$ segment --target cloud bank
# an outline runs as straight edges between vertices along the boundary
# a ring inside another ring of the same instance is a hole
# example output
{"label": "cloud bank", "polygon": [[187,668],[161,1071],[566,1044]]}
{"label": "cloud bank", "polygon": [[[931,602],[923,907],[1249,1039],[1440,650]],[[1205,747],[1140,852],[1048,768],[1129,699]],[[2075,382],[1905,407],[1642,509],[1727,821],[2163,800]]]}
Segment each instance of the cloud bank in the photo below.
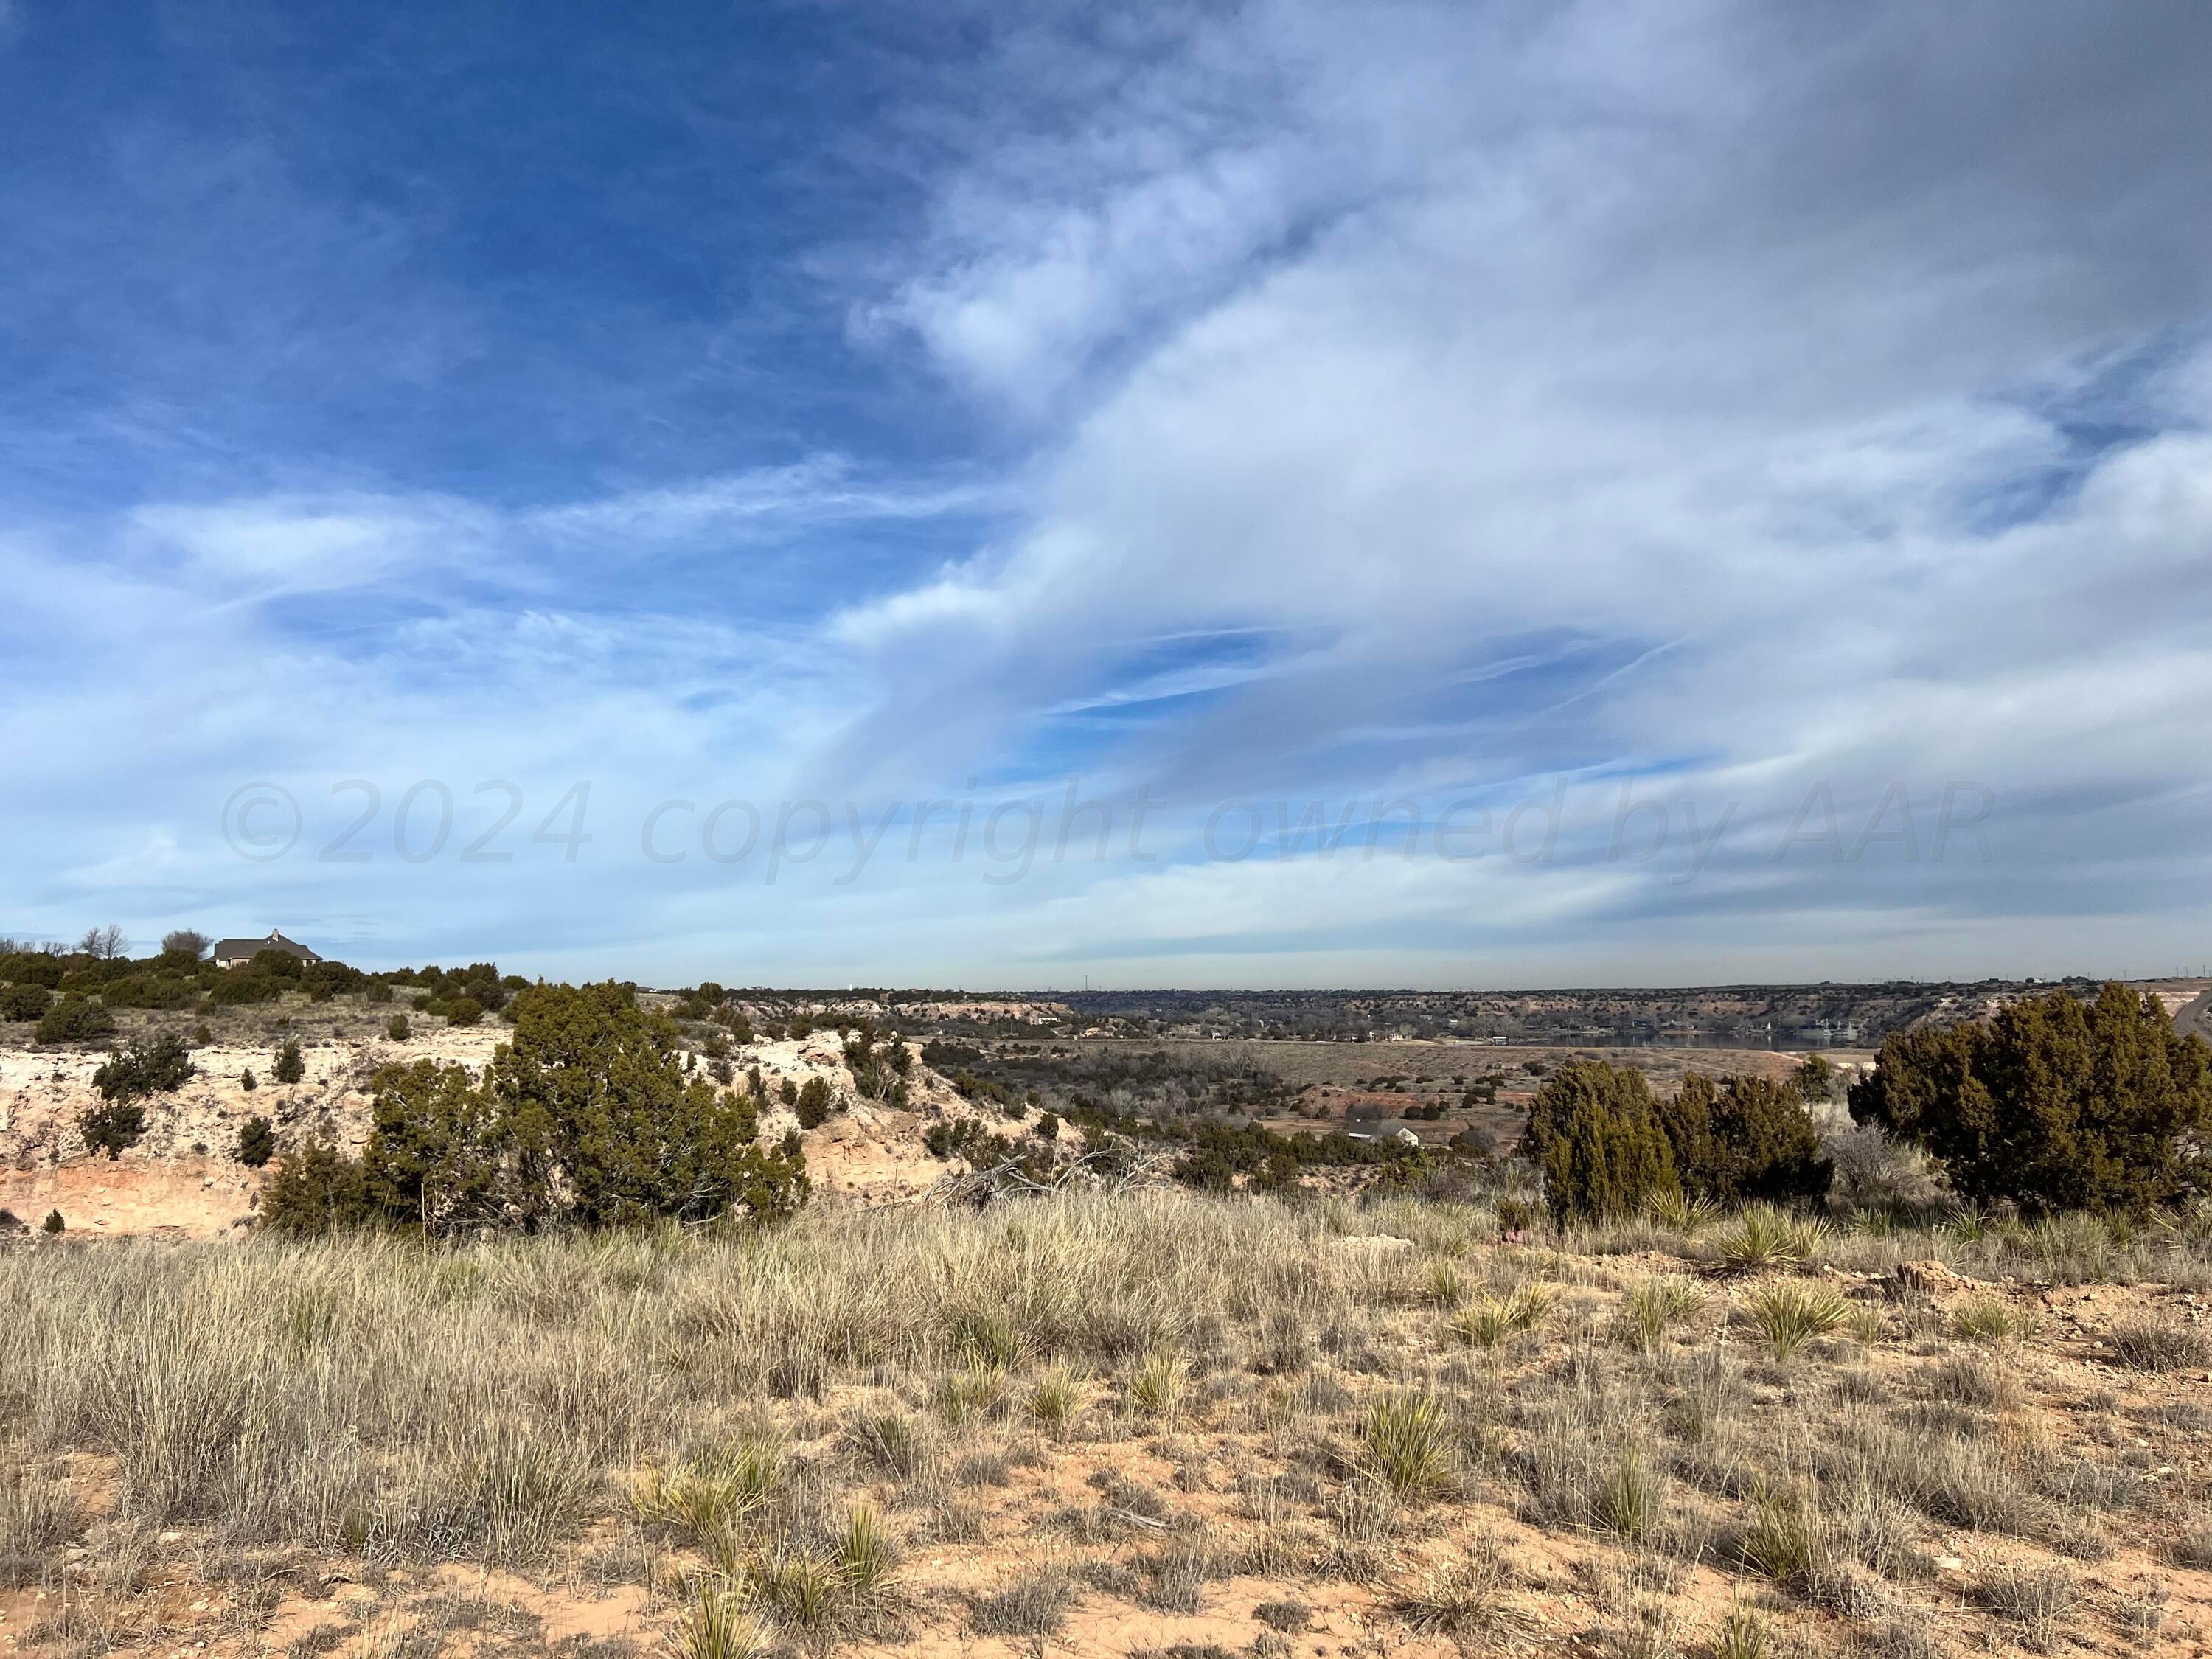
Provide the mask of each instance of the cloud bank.
{"label": "cloud bank", "polygon": [[[0,427],[26,484],[0,532],[10,877],[0,933],[269,922],[366,961],[463,956],[673,981],[1449,984],[2173,969],[2203,955],[2212,555],[2212,142],[2201,93],[2212,29],[2194,7],[1881,6],[1813,19],[1740,3],[1344,7],[1314,1],[1160,14],[967,10],[945,38],[907,18],[852,58],[869,106],[782,128],[767,153],[714,118],[737,40],[680,88],[640,64],[627,91],[692,113],[659,165],[692,179],[720,162],[836,171],[844,222],[779,200],[684,213],[649,187],[629,206],[663,268],[689,257],[746,275],[708,297],[564,250],[535,276],[401,258],[487,210],[434,167],[443,203],[368,206],[358,180],[243,167],[225,210],[258,223],[277,200],[313,208],[290,270],[377,230],[361,315],[416,332],[404,370],[305,317],[241,334],[248,368],[180,403],[162,365],[205,340],[178,315],[143,366],[0,395]],[[222,803],[258,779],[301,803],[299,849],[256,864],[224,840]],[[604,215],[626,176],[564,154],[560,186]],[[589,781],[589,844],[529,838],[577,782]],[[1103,859],[1091,825],[1054,846],[1069,786],[1116,815]],[[394,374],[455,439],[442,453],[389,406]],[[343,373],[308,388],[264,359],[288,342]],[[507,861],[460,856],[507,801],[516,795]],[[380,805],[337,862],[319,856],[366,803]],[[25,272],[21,296],[59,291],[54,262]],[[1340,845],[1280,833],[1314,810]],[[42,46],[36,8],[0,75]],[[568,345],[542,331],[608,303]],[[451,844],[419,859],[451,797]],[[646,119],[612,107],[611,147]]]}

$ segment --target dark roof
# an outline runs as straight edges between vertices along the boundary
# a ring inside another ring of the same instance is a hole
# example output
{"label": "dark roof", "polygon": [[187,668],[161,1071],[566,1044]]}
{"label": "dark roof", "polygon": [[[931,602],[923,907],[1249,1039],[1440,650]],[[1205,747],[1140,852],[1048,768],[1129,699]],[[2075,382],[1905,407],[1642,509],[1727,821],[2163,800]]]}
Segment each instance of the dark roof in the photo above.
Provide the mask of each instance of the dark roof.
{"label": "dark roof", "polygon": [[210,951],[212,960],[248,959],[264,949],[282,951],[310,963],[324,959],[312,950],[283,936],[280,932],[273,931],[265,938],[227,939],[217,942]]}

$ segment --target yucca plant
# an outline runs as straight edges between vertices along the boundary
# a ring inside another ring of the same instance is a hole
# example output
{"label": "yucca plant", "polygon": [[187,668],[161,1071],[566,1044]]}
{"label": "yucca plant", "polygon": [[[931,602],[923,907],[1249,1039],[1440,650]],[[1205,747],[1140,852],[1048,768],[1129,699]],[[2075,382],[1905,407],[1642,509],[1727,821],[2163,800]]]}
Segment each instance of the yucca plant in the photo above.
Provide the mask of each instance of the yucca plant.
{"label": "yucca plant", "polygon": [[937,1391],[937,1405],[947,1425],[956,1426],[973,1418],[994,1414],[1004,1399],[1007,1380],[1004,1370],[981,1364],[971,1363],[942,1379]]}
{"label": "yucca plant", "polygon": [[1952,1209],[1941,1224],[1941,1231],[1953,1239],[1966,1243],[1979,1242],[1990,1236],[1996,1226],[1995,1221],[1972,1205],[1961,1205]]}
{"label": "yucca plant", "polygon": [[1845,1327],[1853,1339],[1863,1346],[1871,1347],[1884,1340],[1887,1334],[1887,1321],[1881,1309],[1869,1304],[1854,1303],[1845,1322]]}
{"label": "yucca plant", "polygon": [[901,1480],[911,1479],[921,1471],[928,1456],[927,1447],[913,1419],[900,1413],[886,1413],[863,1418],[848,1431],[857,1447],[885,1473]]}
{"label": "yucca plant", "polygon": [[1816,1537],[1811,1512],[1801,1495],[1796,1493],[1777,1494],[1761,1492],[1737,1547],[1746,1567],[1777,1583],[1803,1583],[1809,1578],[1815,1559]]}
{"label": "yucca plant", "polygon": [[748,1437],[702,1456],[686,1459],[671,1469],[648,1468],[631,1491],[632,1506],[641,1518],[672,1526],[701,1542],[730,1531],[743,1517],[760,1507],[773,1491],[780,1473],[781,1452],[777,1443],[763,1436]]}
{"label": "yucca plant", "polygon": [[1024,1357],[1023,1340],[1004,1317],[992,1313],[968,1312],[952,1320],[950,1333],[954,1345],[975,1365],[1003,1371],[1016,1368]]}
{"label": "yucca plant", "polygon": [[1484,1351],[1495,1348],[1516,1329],[1506,1304],[1485,1294],[1459,1310],[1446,1328],[1459,1340]]}
{"label": "yucca plant", "polygon": [[1662,1492],[1661,1477],[1638,1449],[1625,1446],[1599,1485],[1595,1498],[1597,1522],[1604,1529],[1626,1540],[1636,1541],[1649,1536],[1657,1524],[1662,1509]]}
{"label": "yucca plant", "polygon": [[896,1564],[896,1553],[878,1513],[872,1507],[863,1504],[852,1510],[837,1539],[836,1559],[848,1584],[860,1591],[871,1590],[887,1578]]}
{"label": "yucca plant", "polygon": [[1791,1218],[1769,1206],[1757,1205],[1743,1210],[1734,1226],[1721,1233],[1716,1243],[1720,1261],[1732,1269],[1748,1272],[1765,1267],[1801,1265],[1813,1255],[1827,1231],[1823,1224]]}
{"label": "yucca plant", "polygon": [[673,1645],[681,1659],[757,1659],[771,1649],[771,1635],[746,1607],[744,1598],[726,1582],[719,1580],[703,1584],[677,1632]]}
{"label": "yucca plant", "polygon": [[1492,1349],[1510,1335],[1535,1329],[1547,1319],[1554,1304],[1554,1293],[1549,1284],[1533,1280],[1502,1300],[1486,1293],[1474,1297],[1449,1322],[1447,1328],[1459,1340],[1479,1348]]}
{"label": "yucca plant", "polygon": [[1171,1348],[1161,1347],[1151,1351],[1131,1371],[1127,1382],[1128,1397],[1141,1409],[1155,1416],[1170,1415],[1180,1407],[1188,1382],[1188,1362]]}
{"label": "yucca plant", "polygon": [[1766,1340],[1776,1361],[1787,1361],[1806,1340],[1834,1331],[1850,1317],[1851,1304],[1833,1288],[1781,1279],[1758,1287],[1744,1297],[1743,1309]]}
{"label": "yucca plant", "polygon": [[1030,1416],[1048,1429],[1056,1431],[1065,1428],[1080,1407],[1080,1386],[1079,1379],[1064,1366],[1056,1366],[1038,1378],[1029,1389],[1024,1402]]}
{"label": "yucca plant", "polygon": [[842,1564],[836,1557],[810,1549],[785,1548],[756,1557],[749,1565],[746,1581],[750,1597],[757,1606],[769,1609],[794,1628],[818,1634],[827,1630],[836,1620],[849,1583]]}
{"label": "yucca plant", "polygon": [[1449,1261],[1437,1261],[1430,1264],[1425,1298],[1433,1304],[1447,1308],[1456,1308],[1465,1297],[1467,1290],[1463,1277],[1455,1265]]}
{"label": "yucca plant", "polygon": [[1647,1198],[1644,1207],[1646,1217],[1656,1224],[1691,1236],[1719,1221],[1723,1212],[1717,1202],[1705,1194],[1686,1194],[1678,1187],[1660,1191]]}
{"label": "yucca plant", "polygon": [[1771,1650],[1771,1630],[1764,1619],[1752,1609],[1737,1604],[1732,1606],[1716,1634],[1712,1645],[1713,1659],[1765,1659]]}
{"label": "yucca plant", "polygon": [[1960,1306],[1954,1314],[1952,1322],[1954,1332],[1966,1340],[1992,1343],[2033,1334],[2033,1322],[2024,1310],[2016,1310],[2002,1296],[1990,1294],[1977,1296]]}
{"label": "yucca plant", "polygon": [[1640,1346],[1647,1349],[1656,1348],[1670,1326],[1704,1306],[1707,1291],[1693,1280],[1678,1274],[1660,1274],[1640,1280],[1630,1287],[1626,1298],[1627,1322]]}
{"label": "yucca plant", "polygon": [[1425,1391],[1386,1395],[1370,1406],[1362,1429],[1371,1472],[1395,1492],[1405,1495],[1424,1495],[1443,1486],[1449,1472],[1452,1437],[1441,1401]]}

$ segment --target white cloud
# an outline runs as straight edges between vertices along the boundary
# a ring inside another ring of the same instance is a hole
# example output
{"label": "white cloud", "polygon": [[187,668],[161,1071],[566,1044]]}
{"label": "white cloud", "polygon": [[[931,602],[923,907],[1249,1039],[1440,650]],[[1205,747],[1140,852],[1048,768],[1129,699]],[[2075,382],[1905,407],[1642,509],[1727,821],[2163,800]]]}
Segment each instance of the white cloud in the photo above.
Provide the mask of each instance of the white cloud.
{"label": "white cloud", "polygon": [[[20,688],[0,736],[57,837],[82,830],[71,793],[127,775],[189,804],[165,830],[187,859],[207,846],[212,781],[270,772],[325,792],[331,775],[526,783],[533,800],[588,770],[626,861],[593,869],[398,867],[272,873],[382,928],[427,914],[628,943],[630,971],[744,977],[717,950],[774,950],[790,977],[1048,980],[1071,963],[1153,980],[1652,978],[1745,973],[2065,969],[2181,948],[2212,900],[2187,839],[2204,805],[2199,712],[2212,697],[2212,354],[2201,346],[2212,147],[2180,21],[2050,5],[1786,14],[1746,3],[1595,0],[1565,9],[1282,0],[1074,34],[1024,24],[940,130],[959,156],[930,186],[927,227],[854,313],[871,350],[916,351],[1024,451],[994,481],[961,471],[890,479],[838,454],[521,509],[420,494],[294,495],[138,509],[119,548],[2,547],[24,662],[107,635],[105,683]],[[823,864],[768,890],[753,872],[641,861],[635,819],[659,798],[913,795],[981,775],[1051,784],[1076,770],[1095,788],[1156,786],[1164,864],[1054,866],[1000,891],[967,868],[896,866],[840,890]],[[1232,793],[1346,799],[1548,786],[1633,775],[1737,826],[1698,881],[1576,855],[1535,872],[1423,860],[1224,865],[1189,857],[1210,803]],[[1991,865],[1777,865],[1766,853],[1814,781],[1861,812],[1892,779],[1983,781],[1998,795]],[[815,615],[749,613],[733,576],[646,587],[680,553],[779,539],[803,544]],[[850,532],[988,513],[988,539],[849,580]],[[281,627],[262,602],[320,594],[398,608],[364,647]],[[72,868],[127,872],[144,836],[92,848]]]}
{"label": "white cloud", "polygon": [[349,494],[313,498],[285,496],[199,505],[151,505],[132,513],[131,524],[159,553],[179,559],[179,580],[212,596],[261,601],[289,594],[322,592],[375,586],[429,563],[467,565],[481,562],[495,532],[494,515],[463,501],[434,498],[408,500]]}

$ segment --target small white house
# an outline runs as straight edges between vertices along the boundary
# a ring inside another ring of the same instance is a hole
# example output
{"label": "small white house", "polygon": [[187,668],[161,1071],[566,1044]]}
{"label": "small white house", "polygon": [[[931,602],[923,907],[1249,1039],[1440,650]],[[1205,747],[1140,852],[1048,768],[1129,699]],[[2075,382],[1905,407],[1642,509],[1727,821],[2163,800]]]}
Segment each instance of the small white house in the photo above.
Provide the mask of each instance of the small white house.
{"label": "small white house", "polygon": [[1422,1144],[1418,1133],[1402,1124],[1395,1126],[1376,1122],[1360,1127],[1346,1127],[1346,1138],[1355,1141],[1386,1140],[1417,1147]]}

